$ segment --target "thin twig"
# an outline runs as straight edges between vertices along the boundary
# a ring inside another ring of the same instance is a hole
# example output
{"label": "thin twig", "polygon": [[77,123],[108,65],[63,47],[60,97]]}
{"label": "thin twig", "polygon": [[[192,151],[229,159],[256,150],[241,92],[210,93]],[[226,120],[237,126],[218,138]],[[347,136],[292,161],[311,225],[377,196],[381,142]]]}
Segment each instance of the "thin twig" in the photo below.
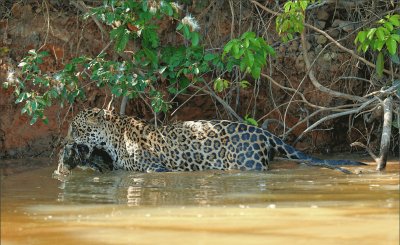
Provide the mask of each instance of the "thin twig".
{"label": "thin twig", "polygon": [[379,99],[375,97],[363,103],[358,107],[353,109],[342,112],[337,113],[329,115],[325,117],[320,119],[316,122],[310,126],[304,131],[302,132],[296,140],[295,142],[296,142],[302,138],[304,134],[308,133],[309,132],[322,123],[328,120],[347,115],[355,114],[358,113],[368,106],[374,102],[375,102]]}
{"label": "thin twig", "polygon": [[362,143],[360,142],[353,142],[353,143],[349,145],[352,147],[356,146],[364,148],[368,153],[374,160],[376,162],[378,161],[378,157],[373,153],[371,149]]}
{"label": "thin twig", "polygon": [[[71,0],[70,3],[72,5],[79,9],[81,11],[85,13],[89,12],[89,10],[88,8],[83,1],[75,1]],[[95,23],[97,25],[101,32],[102,36],[102,40],[104,40],[104,36],[108,37],[108,32],[106,31],[105,30],[102,25],[96,17],[92,15],[90,15],[90,16]]]}
{"label": "thin twig", "polygon": [[46,23],[47,23],[46,35],[45,36],[44,42],[40,48],[37,50],[41,50],[47,43],[47,40],[49,35],[50,29],[50,18],[49,9],[47,3],[47,1],[43,1],[44,4],[46,8],[47,18],[45,19],[47,19]]}
{"label": "thin twig", "polygon": [[238,121],[243,121],[243,119],[238,115],[237,114],[226,102],[211,90],[206,90],[202,87],[197,86],[195,85],[191,85],[191,87],[195,88],[204,92],[208,94],[214,98],[221,104],[223,105],[225,109],[229,111]]}

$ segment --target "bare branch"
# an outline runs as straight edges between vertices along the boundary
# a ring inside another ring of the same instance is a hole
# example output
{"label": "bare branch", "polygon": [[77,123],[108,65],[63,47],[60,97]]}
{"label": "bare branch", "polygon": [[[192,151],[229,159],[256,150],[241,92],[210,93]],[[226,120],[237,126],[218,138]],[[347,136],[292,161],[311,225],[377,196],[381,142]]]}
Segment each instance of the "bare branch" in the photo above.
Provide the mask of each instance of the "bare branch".
{"label": "bare branch", "polygon": [[327,93],[332,96],[351,100],[356,101],[362,102],[366,100],[365,98],[335,91],[328,88],[319,83],[314,74],[313,69],[312,71],[312,66],[308,57],[308,55],[306,45],[306,38],[304,33],[305,32],[301,33],[301,40],[303,52],[304,61],[307,69],[308,70],[308,74],[311,81],[316,88],[321,91]]}
{"label": "bare branch", "polygon": [[373,153],[371,149],[362,143],[360,142],[354,142],[351,144],[349,145],[353,147],[356,146],[358,146],[364,148],[368,153],[374,160],[375,161],[377,162],[378,161],[378,157]]}
{"label": "bare branch", "polygon": [[362,105],[358,107],[353,109],[342,112],[337,113],[329,115],[323,118],[322,118],[310,126],[297,138],[295,142],[296,142],[302,138],[304,134],[308,133],[309,132],[322,123],[328,120],[347,115],[359,113],[360,112],[365,108],[374,102],[375,102],[379,99],[375,97],[371,99],[361,104]]}
{"label": "bare branch", "polygon": [[221,98],[211,90],[207,90],[202,87],[197,86],[193,85],[190,86],[194,88],[195,88],[204,92],[208,94],[214,98],[221,104],[223,105],[225,109],[229,111],[238,121],[243,121],[243,119],[231,108],[229,104],[228,104]]}

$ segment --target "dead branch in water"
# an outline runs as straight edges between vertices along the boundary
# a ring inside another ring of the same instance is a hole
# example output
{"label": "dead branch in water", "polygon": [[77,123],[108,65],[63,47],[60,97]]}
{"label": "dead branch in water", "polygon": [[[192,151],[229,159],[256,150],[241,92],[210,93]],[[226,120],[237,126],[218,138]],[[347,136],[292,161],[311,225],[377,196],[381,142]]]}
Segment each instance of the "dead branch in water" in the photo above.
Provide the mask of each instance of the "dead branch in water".
{"label": "dead branch in water", "polygon": [[381,138],[380,153],[377,164],[377,170],[381,171],[385,169],[389,150],[391,133],[392,123],[392,112],[393,110],[392,97],[388,96],[383,102],[383,108],[384,112],[383,119],[383,126]]}

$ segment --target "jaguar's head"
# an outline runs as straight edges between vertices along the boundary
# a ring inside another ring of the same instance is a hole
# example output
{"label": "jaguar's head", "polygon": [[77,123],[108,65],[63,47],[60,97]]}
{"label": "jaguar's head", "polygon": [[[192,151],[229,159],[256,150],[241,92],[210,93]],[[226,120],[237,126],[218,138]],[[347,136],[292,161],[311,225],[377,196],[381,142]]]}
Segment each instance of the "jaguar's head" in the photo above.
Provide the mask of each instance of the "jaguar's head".
{"label": "jaguar's head", "polygon": [[94,147],[99,146],[102,142],[106,141],[107,122],[106,118],[111,112],[96,108],[95,108],[82,111],[73,119],[70,125],[66,139],[67,144],[72,143],[80,144],[84,144],[90,148],[90,152]]}
{"label": "jaguar's head", "polygon": [[60,155],[59,164],[59,171],[65,174],[71,172],[69,171],[78,166],[85,167],[92,167],[96,166],[94,160],[100,159],[100,162],[105,162],[108,168],[112,160],[108,159],[104,160],[104,157],[98,157],[98,153],[106,143],[107,139],[106,131],[108,126],[106,118],[110,116],[111,112],[96,108],[95,108],[82,111],[74,118],[69,127],[68,133],[64,141],[64,146]]}

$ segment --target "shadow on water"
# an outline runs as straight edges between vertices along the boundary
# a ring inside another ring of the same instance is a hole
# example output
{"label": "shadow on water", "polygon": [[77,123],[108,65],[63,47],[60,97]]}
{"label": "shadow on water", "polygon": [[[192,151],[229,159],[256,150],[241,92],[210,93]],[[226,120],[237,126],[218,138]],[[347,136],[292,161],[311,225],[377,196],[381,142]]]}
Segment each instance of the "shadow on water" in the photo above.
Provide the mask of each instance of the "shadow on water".
{"label": "shadow on water", "polygon": [[[246,238],[247,244],[263,244],[266,239],[272,244],[284,244],[295,241],[306,244],[338,244],[352,244],[355,239],[367,239],[373,244],[398,244],[399,231],[399,163],[392,162],[385,173],[376,173],[373,166],[350,169],[362,174],[345,175],[341,172],[286,163],[278,163],[271,171],[265,172],[215,171],[167,173],[137,173],[120,171],[108,172],[103,174],[91,171],[74,170],[70,176],[53,178],[52,173],[56,167],[48,167],[44,163],[41,168],[14,169],[10,167],[2,168],[1,211],[2,241],[13,243],[21,243],[40,244],[81,242],[88,243],[95,241],[108,244],[126,243],[145,244],[173,244],[201,243],[220,244],[225,243],[236,244]],[[170,237],[167,243],[162,237]]]}

